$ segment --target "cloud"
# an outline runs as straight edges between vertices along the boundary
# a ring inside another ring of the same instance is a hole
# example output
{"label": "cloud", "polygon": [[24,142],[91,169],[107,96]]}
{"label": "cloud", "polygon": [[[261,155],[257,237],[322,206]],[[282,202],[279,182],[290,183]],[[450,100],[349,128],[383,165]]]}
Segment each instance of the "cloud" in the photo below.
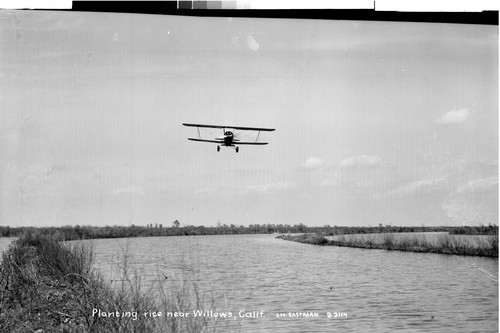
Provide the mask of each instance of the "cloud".
{"label": "cloud", "polygon": [[332,179],[332,177],[330,177],[325,179],[320,183],[319,187],[334,187],[339,185],[339,181],[336,179]]}
{"label": "cloud", "polygon": [[259,49],[259,45],[255,39],[254,40],[253,36],[248,36],[246,41],[247,45],[251,50],[256,51]]}
{"label": "cloud", "polygon": [[304,168],[309,169],[316,169],[320,167],[324,164],[324,160],[313,156],[309,157],[301,166]]}
{"label": "cloud", "polygon": [[211,196],[218,193],[218,194],[227,193],[229,189],[227,188],[225,189],[219,186],[214,186],[216,187],[209,187],[199,188],[194,190],[194,194],[198,196]]}
{"label": "cloud", "polygon": [[386,193],[385,197],[398,196],[402,196],[416,194],[429,194],[443,188],[447,183],[447,178],[439,178],[435,179],[427,179],[417,180],[402,186],[396,188]]}
{"label": "cloud", "polygon": [[138,194],[143,195],[144,193],[144,189],[140,187],[136,187],[132,186],[130,187],[122,188],[118,188],[112,191],[112,195],[133,194]]}
{"label": "cloud", "polygon": [[441,124],[460,124],[465,122],[469,118],[470,114],[469,110],[466,108],[461,108],[463,109],[456,110],[452,110],[447,112],[443,115],[435,120],[436,123]]}
{"label": "cloud", "polygon": [[83,14],[79,15],[76,12],[75,15],[64,15],[64,13],[57,12],[53,12],[45,11],[43,15],[38,15],[35,17],[31,17],[28,19],[23,19],[19,14],[15,20],[23,24],[23,27],[26,27],[26,30],[30,29],[34,27],[41,30],[54,31],[60,32],[61,31],[72,31],[83,27],[88,26],[89,21],[87,16]]}
{"label": "cloud", "polygon": [[339,163],[339,169],[362,168],[374,168],[379,166],[382,160],[379,156],[373,156],[361,155],[359,156],[355,156],[344,159]]}
{"label": "cloud", "polygon": [[470,181],[466,184],[462,185],[458,187],[456,193],[460,194],[471,193],[476,193],[487,192],[493,190],[497,191],[498,183],[498,175],[494,175],[486,178],[477,179]]}
{"label": "cloud", "polygon": [[264,192],[276,190],[286,190],[291,189],[296,187],[295,185],[289,182],[277,182],[279,183],[274,183],[255,185],[250,185],[246,186],[246,190],[253,192]]}
{"label": "cloud", "polygon": [[454,221],[469,225],[480,224],[497,223],[498,219],[498,175],[494,175],[483,178],[478,178],[467,182],[457,187],[456,190],[446,197],[441,206],[444,212]]}

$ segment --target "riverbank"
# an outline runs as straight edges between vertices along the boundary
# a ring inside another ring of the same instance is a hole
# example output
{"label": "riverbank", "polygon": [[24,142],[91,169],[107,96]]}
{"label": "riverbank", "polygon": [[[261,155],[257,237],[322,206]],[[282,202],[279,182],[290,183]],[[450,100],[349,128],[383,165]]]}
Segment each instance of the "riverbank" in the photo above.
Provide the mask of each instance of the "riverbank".
{"label": "riverbank", "polygon": [[8,250],[4,252],[0,268],[0,332],[190,332],[206,331],[210,325],[210,331],[225,331],[225,323],[201,317],[195,318],[166,318],[167,311],[181,312],[196,306],[211,306],[212,300],[203,299],[197,293],[193,299],[192,289],[197,287],[185,283],[180,286],[169,284],[166,278],[146,291],[141,288],[140,275],[132,273],[133,269],[124,262],[121,282],[113,287],[108,283],[95,271],[92,248],[77,242],[64,243],[55,238],[35,233],[27,233],[12,243]]}
{"label": "riverbank", "polygon": [[381,241],[370,235],[364,235],[361,237],[348,237],[344,235],[339,236],[335,239],[329,239],[317,234],[302,234],[300,235],[283,235],[276,237],[286,240],[315,245],[329,246],[350,247],[368,249],[377,249],[397,251],[420,252],[448,254],[470,256],[498,257],[498,235],[491,235],[480,242],[474,243],[466,240],[461,236],[445,234],[434,240],[428,239],[425,235],[419,234],[412,235],[408,234],[403,237],[394,237],[394,234],[384,234]]}

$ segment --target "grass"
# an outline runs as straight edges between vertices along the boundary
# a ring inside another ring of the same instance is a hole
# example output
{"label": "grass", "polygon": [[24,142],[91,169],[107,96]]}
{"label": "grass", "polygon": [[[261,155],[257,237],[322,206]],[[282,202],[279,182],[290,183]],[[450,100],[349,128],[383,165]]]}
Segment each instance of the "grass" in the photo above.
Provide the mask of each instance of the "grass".
{"label": "grass", "polygon": [[326,245],[328,244],[328,240],[324,237],[320,235],[316,234],[312,234],[308,233],[309,234],[293,235],[295,236],[289,235],[281,235],[276,237],[279,238],[287,240],[291,240],[297,242],[309,244],[320,245]]}
{"label": "grass", "polygon": [[[161,282],[154,283],[146,289],[141,282],[141,275],[125,258],[121,263],[119,285],[111,286],[95,271],[92,247],[80,242],[59,242],[57,238],[35,233],[27,233],[11,244],[4,254],[0,267],[0,332],[169,332],[215,332],[228,330],[229,321],[207,317],[165,317],[166,312],[184,312],[190,309],[215,309],[215,298],[206,298],[193,283],[168,284]],[[163,317],[153,317],[152,312],[162,312]],[[98,313],[111,314],[105,317]]]}
{"label": "grass", "polygon": [[360,235],[338,236],[334,239],[330,240],[320,235],[314,234],[306,234],[294,236],[289,235],[279,236],[280,238],[303,243],[318,245],[324,245],[370,249],[379,249],[400,251],[448,254],[470,256],[498,257],[498,234],[479,238],[474,241],[466,236],[458,236],[447,234],[440,235],[437,239],[432,240],[425,235],[421,234],[407,234],[400,237],[396,237],[391,233],[380,235]]}

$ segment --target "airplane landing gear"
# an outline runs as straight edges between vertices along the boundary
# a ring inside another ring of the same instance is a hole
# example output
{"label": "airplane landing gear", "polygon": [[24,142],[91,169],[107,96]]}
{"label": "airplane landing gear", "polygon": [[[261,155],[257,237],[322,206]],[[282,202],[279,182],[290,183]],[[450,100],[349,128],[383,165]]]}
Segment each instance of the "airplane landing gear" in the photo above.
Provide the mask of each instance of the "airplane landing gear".
{"label": "airplane landing gear", "polygon": [[239,150],[239,147],[237,147],[235,148],[236,152],[237,154]]}
{"label": "airplane landing gear", "polygon": [[220,146],[218,144],[217,148],[217,152],[221,151],[220,150]]}

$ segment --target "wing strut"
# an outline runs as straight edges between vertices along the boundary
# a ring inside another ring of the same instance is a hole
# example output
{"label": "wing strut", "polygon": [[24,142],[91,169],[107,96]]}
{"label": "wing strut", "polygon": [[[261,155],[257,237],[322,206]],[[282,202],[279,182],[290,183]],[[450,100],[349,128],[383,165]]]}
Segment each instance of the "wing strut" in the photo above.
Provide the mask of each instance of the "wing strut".
{"label": "wing strut", "polygon": [[197,127],[198,135],[199,135],[199,139],[201,139],[200,130],[199,132],[199,127]]}
{"label": "wing strut", "polygon": [[259,130],[256,140],[256,142],[260,142],[257,140],[259,140],[260,132],[262,131]]}

